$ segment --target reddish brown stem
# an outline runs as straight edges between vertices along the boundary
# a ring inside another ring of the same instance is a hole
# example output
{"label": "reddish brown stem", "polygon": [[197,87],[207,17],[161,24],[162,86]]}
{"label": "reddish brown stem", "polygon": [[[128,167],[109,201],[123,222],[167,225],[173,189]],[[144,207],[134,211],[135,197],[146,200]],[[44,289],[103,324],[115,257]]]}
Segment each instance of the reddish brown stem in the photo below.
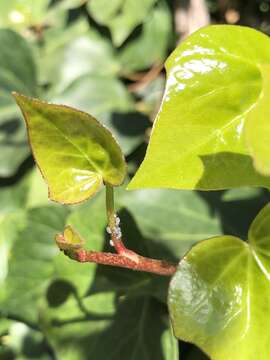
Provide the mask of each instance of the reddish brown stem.
{"label": "reddish brown stem", "polygon": [[117,254],[106,252],[102,252],[88,251],[84,249],[78,249],[71,253],[73,254],[65,253],[70,257],[75,260],[82,263],[87,262],[120,267],[131,269],[137,271],[141,271],[153,273],[161,275],[169,276],[173,275],[176,271],[177,266],[163,261],[149,258],[141,256],[127,249],[126,250],[136,255],[136,260],[132,260],[131,256]]}

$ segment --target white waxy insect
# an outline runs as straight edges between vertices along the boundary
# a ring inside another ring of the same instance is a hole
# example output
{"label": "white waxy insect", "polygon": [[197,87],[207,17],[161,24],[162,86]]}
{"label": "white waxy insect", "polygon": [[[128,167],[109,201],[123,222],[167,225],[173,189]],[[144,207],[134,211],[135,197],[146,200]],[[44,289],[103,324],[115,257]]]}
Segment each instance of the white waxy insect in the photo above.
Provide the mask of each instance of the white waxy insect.
{"label": "white waxy insect", "polygon": [[111,230],[109,226],[107,226],[106,229],[107,233],[110,234],[111,234]]}

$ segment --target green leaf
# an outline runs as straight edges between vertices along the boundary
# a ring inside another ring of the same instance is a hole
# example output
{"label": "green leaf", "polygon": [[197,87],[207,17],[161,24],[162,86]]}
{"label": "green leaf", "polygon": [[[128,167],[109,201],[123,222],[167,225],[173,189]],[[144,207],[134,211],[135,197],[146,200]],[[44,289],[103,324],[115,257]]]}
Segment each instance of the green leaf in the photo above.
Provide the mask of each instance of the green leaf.
{"label": "green leaf", "polygon": [[[0,286],[2,287],[8,272],[8,260],[10,251],[18,233],[22,230],[25,225],[25,219],[26,215],[23,210],[18,210],[4,215],[0,215]],[[2,290],[0,290],[0,298],[1,300]]]}
{"label": "green leaf", "polygon": [[82,248],[84,244],[84,241],[78,233],[69,225],[65,227],[63,234],[57,234],[56,237],[56,242],[58,246],[61,250],[73,250]]}
{"label": "green leaf", "polygon": [[266,316],[270,312],[270,307],[268,299],[270,295],[269,275],[270,271],[270,203],[257,215],[250,228],[248,237],[249,243],[242,241],[238,238],[231,236],[216,237],[202,242],[194,246],[186,256],[182,259],[170,285],[168,302],[175,334],[179,338],[196,344],[214,360],[244,360],[256,358],[261,359],[266,359],[269,353],[267,345],[270,339],[268,328],[270,326]]}
{"label": "green leaf", "polygon": [[125,155],[129,155],[134,150],[141,144],[145,141],[146,131],[150,128],[151,124],[148,117],[139,112],[133,111],[129,111],[125,112],[115,112],[105,115],[101,117],[101,121],[115,136],[121,148]]}
{"label": "green leaf", "polygon": [[98,359],[104,359],[113,360],[121,358],[125,359],[170,360],[178,360],[178,345],[170,330],[163,307],[157,302],[150,298],[140,298],[120,300],[117,307],[115,297],[110,293],[102,293],[100,294],[92,295],[84,300],[85,313],[83,313],[72,299],[57,309],[49,309],[44,313],[48,316],[44,320],[44,330],[48,339],[56,354],[57,358],[69,360],[87,360],[92,355]]}
{"label": "green leaf", "polygon": [[157,257],[164,258],[164,253],[172,260],[176,260],[183,256],[188,249],[195,243],[200,240],[209,237],[222,234],[222,229],[220,220],[217,213],[212,213],[210,206],[202,198],[198,193],[189,191],[157,190],[141,190],[130,193],[128,192],[118,200],[122,206],[128,209],[134,217],[142,234],[147,240],[147,248],[151,257]]}
{"label": "green leaf", "polygon": [[259,172],[263,175],[268,176],[270,175],[270,155],[269,148],[270,130],[269,123],[270,109],[269,105],[270,97],[270,65],[262,65],[260,69],[263,79],[263,87],[261,91],[260,97],[256,105],[247,116],[247,125],[246,127],[247,143],[250,149],[250,151],[254,159],[254,165],[258,172]]}
{"label": "green leaf", "polygon": [[[49,354],[46,342],[45,341],[44,336],[40,331],[32,329],[24,323],[18,322],[13,322],[10,327],[8,334],[6,337],[5,346],[13,352],[16,359],[21,360],[28,360],[30,357],[39,360],[51,360],[51,356]],[[3,357],[3,359],[10,359],[9,357],[7,358]]]}
{"label": "green leaf", "polygon": [[259,186],[270,187],[270,178],[262,176],[255,171],[250,154],[245,142],[244,130],[249,113],[257,107],[264,81],[264,76],[259,64],[270,64],[270,41],[268,37],[257,31],[245,27],[224,25],[206,27],[193,34],[186,40],[180,44],[166,62],[167,82],[163,101],[155,122],[146,156],[137,173],[129,185],[129,189],[144,188],[170,188],[211,190],[247,186]]}
{"label": "green leaf", "polygon": [[26,133],[17,108],[15,103],[10,93],[12,91],[23,92],[28,95],[35,95],[37,83],[36,76],[36,69],[32,53],[30,48],[24,39],[16,33],[7,29],[0,29],[0,45],[1,49],[0,56],[0,176],[5,177],[13,175],[22,161],[26,158],[29,153],[29,149],[26,140]]}
{"label": "green leaf", "polygon": [[42,176],[36,167],[27,175],[27,197],[25,201],[24,206],[25,208],[30,209],[36,207],[40,207],[45,205],[49,205],[49,203],[47,187]]}
{"label": "green leaf", "polygon": [[4,285],[2,288],[4,295],[1,300],[1,310],[6,314],[14,316],[29,322],[37,322],[39,310],[38,305],[46,292],[47,288],[52,280],[61,274],[56,269],[55,263],[58,251],[53,239],[56,233],[62,230],[67,213],[66,209],[62,208],[51,207],[37,208],[29,211],[27,215],[26,224],[13,241],[9,251],[8,266],[8,271],[6,275]]}
{"label": "green leaf", "polygon": [[59,94],[65,89],[75,80],[82,76],[86,76],[90,74],[94,77],[100,76],[107,77],[114,77],[120,69],[120,65],[117,60],[115,52],[112,46],[107,39],[103,37],[93,29],[89,29],[87,22],[81,19],[72,26],[66,30],[61,29],[52,31],[46,37],[46,46],[40,51],[41,62],[41,66],[46,66],[48,63],[51,68],[52,74],[47,69],[43,76],[44,80],[48,81],[46,74],[50,78]]}
{"label": "green leaf", "polygon": [[171,13],[167,5],[163,1],[160,5],[152,10],[145,19],[143,25],[142,34],[136,39],[128,43],[120,53],[119,55],[119,59],[122,64],[124,72],[129,72],[143,70],[154,64],[163,63],[164,60],[167,54],[167,50],[173,33],[172,30],[172,24]]}
{"label": "green leaf", "polygon": [[[188,192],[157,190],[127,192],[120,188],[115,192],[116,209],[122,223],[120,223],[124,241],[127,247],[145,256],[177,262],[180,257],[184,255],[191,245],[206,237],[222,234],[222,225],[218,215],[198,193]],[[162,301],[166,302],[168,283],[167,278],[161,279],[151,275],[128,270],[99,266],[96,273],[97,279],[92,283],[93,291],[112,290],[134,295],[139,294],[155,296]],[[86,242],[86,248],[98,251],[113,251],[109,244],[109,238],[106,234],[107,219],[104,210],[105,195],[101,193],[89,202],[82,204],[79,208],[75,208],[67,219],[67,223],[79,232]]]}
{"label": "green leaf", "polygon": [[[65,62],[69,63],[70,59],[70,56],[66,56],[67,49],[72,46],[76,39],[85,36],[89,30],[89,25],[85,19],[79,18],[78,20],[66,27],[62,26],[58,27],[53,27],[46,29],[43,34],[43,46],[36,49],[36,51],[39,75],[39,82],[43,84],[49,84],[54,87],[61,88],[63,87],[61,83],[64,73],[60,66],[66,67]],[[78,54],[73,54],[76,59]],[[80,70],[76,69],[72,70],[77,72]],[[70,74],[66,74],[64,75],[70,76]]]}
{"label": "green leaf", "polygon": [[116,0],[110,1],[110,5],[106,0],[94,0],[89,2],[88,3],[88,9],[91,15],[96,21],[109,27],[113,38],[113,42],[116,46],[120,46],[127,38],[131,33],[135,27],[142,23],[144,19],[151,10],[156,2],[156,0],[139,0],[135,1],[129,0],[126,1],[122,0]]}
{"label": "green leaf", "polygon": [[14,94],[15,98],[23,113],[28,127],[29,138],[35,158],[40,169],[49,186],[49,197],[53,200],[63,203],[77,203],[87,199],[92,196],[99,190],[102,185],[103,181],[115,186],[121,184],[125,176],[126,170],[126,166],[120,149],[109,131],[101,125],[92,116],[71,108],[59,105],[54,105],[29,98],[18,94]]}
{"label": "green leaf", "polygon": [[[27,214],[26,223],[23,229],[16,237],[13,241],[10,249],[8,261],[8,271],[1,287],[0,309],[6,315],[20,319],[26,323],[37,324],[39,318],[43,312],[44,299],[48,297],[57,303],[63,301],[63,291],[66,297],[74,297],[79,301],[83,297],[93,281],[96,267],[94,264],[87,264],[83,265],[69,259],[58,250],[54,240],[55,234],[63,229],[67,215],[67,209],[56,205],[32,209]],[[51,290],[61,284],[60,297]]]}
{"label": "green leaf", "polygon": [[73,81],[64,91],[54,96],[53,101],[57,103],[64,103],[70,106],[75,107],[83,111],[86,111],[98,117],[106,115],[111,112],[127,112],[133,110],[133,102],[131,97],[123,83],[115,77],[107,76],[97,76],[89,73],[88,75],[82,76]]}

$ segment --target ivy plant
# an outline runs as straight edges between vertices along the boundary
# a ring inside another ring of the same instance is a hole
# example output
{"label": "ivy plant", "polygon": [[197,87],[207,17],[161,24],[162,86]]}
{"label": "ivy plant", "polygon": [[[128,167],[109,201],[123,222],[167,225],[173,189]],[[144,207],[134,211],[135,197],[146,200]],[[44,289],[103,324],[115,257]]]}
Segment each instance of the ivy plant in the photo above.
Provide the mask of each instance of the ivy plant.
{"label": "ivy plant", "polygon": [[[189,249],[183,245],[181,255],[188,250],[179,263],[152,258],[151,250],[144,254],[128,246],[128,237],[124,242],[114,191],[125,181],[127,169],[122,151],[112,134],[91,115],[67,106],[47,103],[16,92],[14,96],[26,122],[29,140],[35,160],[47,184],[51,200],[64,204],[77,204],[94,197],[105,187],[106,199],[105,204],[109,242],[114,251],[88,250],[91,240],[84,238],[82,223],[86,213],[83,207],[64,224],[65,210],[55,211],[47,221],[50,226],[50,234],[62,227],[55,235],[56,244],[63,253],[72,260],[81,263],[90,262],[172,277],[168,294],[168,305],[175,337],[179,339],[195,343],[214,360],[250,360],[256,358],[263,360],[268,357],[270,336],[268,331],[270,262],[269,242],[270,238],[270,204],[266,205],[259,213],[251,225],[247,242],[234,235],[217,236],[204,240],[218,232],[218,223],[201,215],[203,209],[199,199],[182,196],[182,200],[188,202],[186,216],[192,218],[195,224],[205,231],[191,241],[203,240]],[[238,26],[210,26],[200,30],[179,45],[166,62],[167,80],[163,100],[153,128],[146,156],[141,166],[129,184],[128,189],[156,188],[213,190],[253,186],[270,188],[270,159],[268,146],[270,89],[269,84],[270,58],[270,39],[265,35],[252,29]],[[127,23],[123,33],[118,33],[116,24],[122,21],[117,12],[119,8],[125,8],[121,1],[113,2],[107,13],[97,12],[97,20],[109,26],[116,44],[120,46],[136,23]],[[61,357],[66,343],[73,350],[67,334],[56,335],[55,329],[47,325],[51,316],[61,317],[61,311],[44,314],[43,325]],[[104,311],[107,317],[100,326],[108,329],[107,334],[116,331],[108,318],[114,305],[100,295],[80,305],[98,321],[98,315],[94,313],[94,302],[105,302]],[[121,201],[136,210],[137,216],[146,220],[150,213],[159,212],[151,203],[151,194],[145,190],[149,200],[145,210],[131,193],[120,194]],[[147,309],[155,305],[148,301],[137,303],[128,298],[120,305],[124,309],[120,315],[129,317],[140,312],[140,308]],[[164,358],[172,359],[178,356],[170,331],[167,326],[163,349],[166,354]],[[163,327],[159,317],[154,323],[149,312],[149,328],[142,322],[137,335],[149,338],[150,324],[154,332]],[[104,358],[104,353],[112,344],[98,347],[96,338],[92,337],[89,346],[96,357]],[[169,190],[168,195],[160,195],[160,207],[162,211],[162,196],[171,197],[171,205],[177,213],[174,190]],[[147,285],[140,288],[144,294],[150,291],[161,297],[147,277]],[[156,3],[150,0],[148,5],[137,5],[138,22],[142,11],[146,11]],[[91,337],[92,327],[86,324],[80,342]],[[62,311],[77,314],[71,300]],[[9,299],[6,295],[6,306],[16,309],[16,299]],[[129,353],[128,343],[118,355],[127,358]],[[89,11],[99,7],[99,2],[94,1],[89,4]],[[173,223],[171,232],[164,237],[173,240]],[[125,328],[136,327],[136,318]],[[162,219],[157,217],[162,238]],[[84,270],[75,275],[71,270],[72,276],[85,276]],[[24,302],[25,311],[29,311],[29,303]],[[63,265],[69,262],[69,258],[62,258]],[[112,281],[109,286],[118,286],[117,281]],[[65,289],[76,293],[83,290]],[[238,196],[246,196],[238,190]],[[81,328],[75,335],[81,336]],[[35,216],[43,217],[42,211]],[[159,353],[152,358],[160,359]],[[29,317],[37,317],[29,312]],[[38,266],[43,269],[42,261]],[[111,21],[111,13],[115,15]],[[95,206],[101,206],[98,201]]]}

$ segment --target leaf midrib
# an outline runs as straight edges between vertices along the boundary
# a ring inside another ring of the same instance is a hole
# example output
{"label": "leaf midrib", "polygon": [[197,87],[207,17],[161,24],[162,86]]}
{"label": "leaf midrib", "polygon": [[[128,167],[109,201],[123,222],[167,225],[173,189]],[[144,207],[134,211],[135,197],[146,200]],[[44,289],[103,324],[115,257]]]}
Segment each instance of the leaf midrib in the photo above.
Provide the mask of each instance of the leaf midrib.
{"label": "leaf midrib", "polygon": [[57,131],[61,134],[63,138],[75,148],[79,154],[82,154],[83,158],[85,158],[89,164],[92,168],[93,169],[102,176],[102,172],[100,170],[96,165],[88,156],[83,150],[69,139],[61,129],[57,127],[57,126],[54,122],[50,121],[50,124],[54,126]]}

